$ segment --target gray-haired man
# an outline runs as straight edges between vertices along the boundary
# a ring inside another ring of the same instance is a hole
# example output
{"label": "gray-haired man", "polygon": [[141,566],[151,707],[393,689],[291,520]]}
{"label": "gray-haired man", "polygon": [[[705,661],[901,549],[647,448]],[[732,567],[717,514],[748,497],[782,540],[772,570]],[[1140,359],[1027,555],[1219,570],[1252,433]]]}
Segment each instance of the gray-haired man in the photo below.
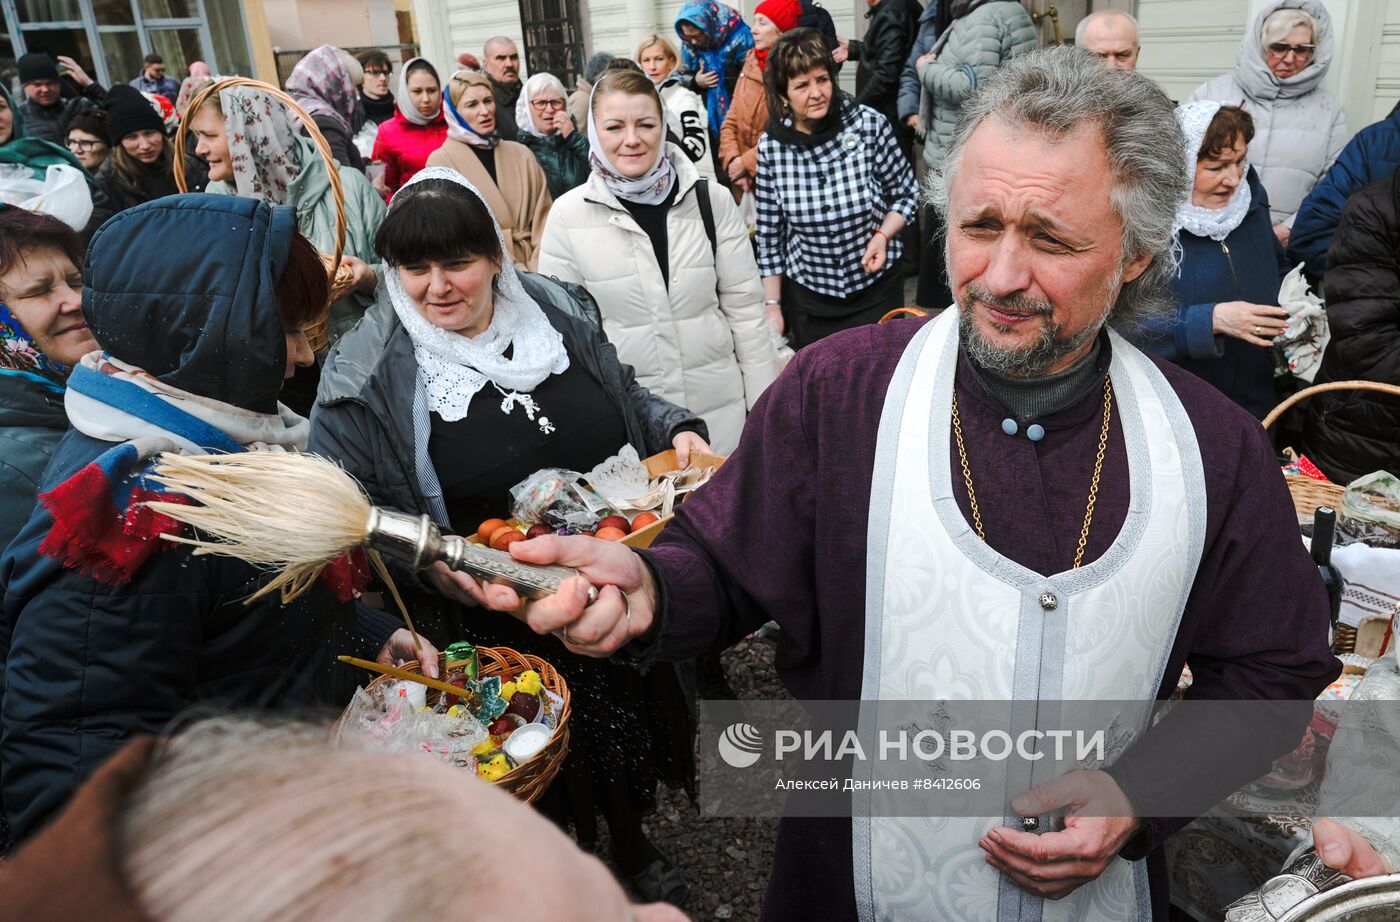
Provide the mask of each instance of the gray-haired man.
{"label": "gray-haired man", "polygon": [[[1325,590],[1298,538],[1295,514],[1268,439],[1255,420],[1200,380],[1145,355],[1110,330],[1168,306],[1173,216],[1188,187],[1182,137],[1167,97],[1145,77],[1108,69],[1082,49],[1052,48],[1009,61],[962,109],[934,200],[948,223],[947,260],[958,307],[929,322],[903,321],[851,330],[804,349],[752,410],[738,449],[645,554],[590,538],[541,538],[511,546],[517,559],[575,565],[601,592],[591,605],[581,579],[523,610],[528,623],[580,652],[647,660],[681,658],[730,643],[772,618],[782,626],[777,671],[794,695],[805,700],[1024,701],[1018,720],[1039,731],[1058,701],[1131,702],[1139,709],[1172,693],[1188,657],[1196,679],[1187,698],[1310,701],[1339,671],[1329,648]],[[1065,920],[1166,919],[1166,882],[1160,844],[1186,821],[1139,814],[1164,780],[1212,803],[1259,774],[1296,743],[1312,708],[1298,719],[1209,733],[1174,710],[1104,770],[1074,770],[1013,799],[1005,817],[784,818],[763,915],[770,919]],[[469,586],[482,603],[504,611],[519,602],[509,588]],[[1064,813],[1063,829],[1034,834],[1020,820]],[[1114,727],[1141,734],[1144,717]]]}

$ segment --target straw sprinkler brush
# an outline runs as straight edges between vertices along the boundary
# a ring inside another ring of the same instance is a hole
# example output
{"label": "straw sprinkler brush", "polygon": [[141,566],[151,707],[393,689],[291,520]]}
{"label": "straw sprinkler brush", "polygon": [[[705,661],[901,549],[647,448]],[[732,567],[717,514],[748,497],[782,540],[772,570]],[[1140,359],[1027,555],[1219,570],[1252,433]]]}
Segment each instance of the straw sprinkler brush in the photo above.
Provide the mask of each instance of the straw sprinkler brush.
{"label": "straw sprinkler brush", "polygon": [[264,451],[222,455],[162,454],[150,478],[171,492],[189,497],[196,505],[153,501],[147,506],[197,530],[198,538],[164,535],[165,539],[194,546],[196,553],[234,557],[279,574],[252,599],[279,590],[285,603],[308,591],[328,564],[362,545],[422,571],[439,561],[482,581],[509,586],[524,598],[538,599],[556,592],[563,581],[579,573],[564,566],[541,566],[518,562],[507,553],[472,544],[459,536],[443,535],[427,516],[414,516],[374,506],[354,479],[331,461],[309,454]]}

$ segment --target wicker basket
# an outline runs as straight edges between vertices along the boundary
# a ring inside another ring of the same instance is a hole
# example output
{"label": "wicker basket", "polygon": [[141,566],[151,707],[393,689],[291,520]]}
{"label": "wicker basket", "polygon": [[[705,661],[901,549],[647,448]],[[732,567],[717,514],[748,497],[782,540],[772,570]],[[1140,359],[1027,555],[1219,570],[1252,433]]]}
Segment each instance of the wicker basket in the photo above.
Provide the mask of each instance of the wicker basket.
{"label": "wicker basket", "polygon": [[[327,142],[311,116],[290,96],[270,84],[244,77],[230,77],[216,82],[194,97],[181,120],[175,141],[176,150],[185,151],[189,124],[200,107],[209,97],[225,89],[242,86],[262,91],[276,98],[299,118],[325,163],[336,212],[336,242],[333,254],[321,254],[330,282],[328,305],[344,295],[353,283],[353,271],[342,263],[347,230],[344,192],[337,165]],[[321,320],[306,327],[305,332],[313,350],[319,354],[329,347],[328,316],[323,316]],[[181,194],[188,191],[183,156],[174,159],[174,180]]]}
{"label": "wicker basket", "polygon": [[[521,653],[509,647],[477,647],[481,677],[501,676],[503,680],[530,668],[540,673],[543,686],[563,701],[555,730],[547,744],[538,752],[493,783],[525,802],[532,803],[544,793],[560,770],[568,752],[569,730],[568,720],[571,713],[570,691],[563,677],[548,663],[539,657]],[[379,676],[370,683],[369,688],[378,688],[397,680],[390,676]],[[432,688],[426,690],[428,703],[435,706],[440,693]],[[421,672],[417,660],[405,663],[401,668],[413,672]],[[439,653],[439,675],[445,665],[445,656]],[[338,732],[340,723],[338,719],[333,733]]]}
{"label": "wicker basket", "polygon": [[[1345,486],[1296,475],[1285,475],[1298,516],[1310,520],[1320,506],[1332,507],[1341,516],[1341,503],[1345,490]],[[1359,380],[1349,380],[1310,386],[1291,395],[1271,411],[1261,423],[1267,431],[1290,408],[1305,399],[1318,394],[1335,391],[1364,390],[1400,396],[1400,386],[1384,383]]]}

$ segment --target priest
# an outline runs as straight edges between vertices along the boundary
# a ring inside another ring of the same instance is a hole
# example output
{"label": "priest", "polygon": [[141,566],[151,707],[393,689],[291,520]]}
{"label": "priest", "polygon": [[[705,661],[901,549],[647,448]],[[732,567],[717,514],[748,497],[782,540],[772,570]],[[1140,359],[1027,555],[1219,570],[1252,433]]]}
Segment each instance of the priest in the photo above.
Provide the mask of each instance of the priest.
{"label": "priest", "polygon": [[[1205,382],[1139,352],[1115,332],[1170,307],[1172,216],[1189,189],[1183,139],[1167,97],[1147,78],[1106,68],[1082,49],[1048,48],[1010,62],[967,103],[931,196],[947,225],[947,264],[957,306],[926,322],[905,320],[845,332],[801,351],[750,414],[738,450],[646,553],[584,538],[542,538],[510,548],[519,560],[573,564],[584,575],[520,611],[536,631],[556,633],[572,650],[648,662],[722,648],[771,619],[782,627],[776,659],[780,677],[803,699],[1137,700],[1168,697],[1188,660],[1195,676],[1189,698],[1310,701],[1339,671],[1328,645],[1326,593],[1308,556],[1269,440],[1256,421]],[[770,919],[1052,920],[1165,919],[1167,891],[1160,845],[1187,820],[1152,817],[1133,807],[1163,781],[1222,797],[1252,776],[1217,764],[1220,752],[1249,750],[1255,776],[1296,743],[1304,725],[1244,727],[1210,736],[1174,712],[1152,730],[1155,756],[1134,745],[1104,771],[1075,771],[1011,803],[1020,817],[1069,812],[1061,830],[1028,832],[1015,816],[932,824],[920,818],[784,819],[763,915]],[[471,585],[468,589],[492,609],[513,610],[519,601],[509,589]],[[603,588],[590,606],[586,582]]]}

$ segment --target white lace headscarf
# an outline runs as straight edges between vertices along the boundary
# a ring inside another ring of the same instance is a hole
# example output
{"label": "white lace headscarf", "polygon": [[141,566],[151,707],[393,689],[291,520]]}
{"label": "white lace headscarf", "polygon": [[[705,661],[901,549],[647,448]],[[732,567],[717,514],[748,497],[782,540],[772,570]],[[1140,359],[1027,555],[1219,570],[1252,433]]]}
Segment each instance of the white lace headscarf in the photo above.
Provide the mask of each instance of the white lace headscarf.
{"label": "white lace headscarf", "polygon": [[[495,287],[492,321],[485,331],[473,337],[447,331],[429,322],[405,291],[396,268],[386,273],[385,284],[396,314],[412,340],[418,368],[418,379],[427,396],[429,409],[448,423],[465,418],[473,397],[489,383],[502,394],[501,412],[508,413],[518,404],[532,421],[540,409],[528,395],[550,375],[563,373],[570,365],[561,335],[549,321],[540,307],[525,291],[511,259],[498,222],[492,217],[501,252],[501,263]],[[457,171],[442,167],[428,167],[420,171],[394,195],[397,201],[416,183],[436,179],[456,183],[481,200],[480,192]],[[491,212],[482,198],[482,209]],[[542,429],[548,421],[541,417]]]}
{"label": "white lace headscarf", "polygon": [[[1241,224],[1249,210],[1252,198],[1247,178],[1243,178],[1225,206],[1218,208],[1206,208],[1194,205],[1189,194],[1178,210],[1174,231],[1184,229],[1197,236],[1222,241]],[[1186,137],[1186,171],[1193,188],[1200,147],[1209,126],[1223,105],[1218,101],[1200,100],[1179,106],[1175,113]]]}

